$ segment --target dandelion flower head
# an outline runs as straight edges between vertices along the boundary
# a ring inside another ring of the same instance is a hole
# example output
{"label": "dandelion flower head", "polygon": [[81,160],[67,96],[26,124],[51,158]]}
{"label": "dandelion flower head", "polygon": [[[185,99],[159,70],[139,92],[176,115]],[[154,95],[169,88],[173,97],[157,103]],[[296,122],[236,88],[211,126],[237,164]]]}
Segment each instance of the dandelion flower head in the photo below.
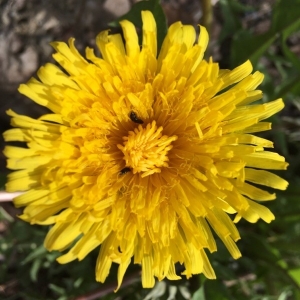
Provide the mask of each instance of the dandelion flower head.
{"label": "dandelion flower head", "polygon": [[[281,99],[263,104],[252,104],[262,98],[262,92],[255,88],[264,80],[260,72],[253,73],[250,60],[232,70],[223,70],[211,60],[202,59],[208,43],[208,32],[201,25],[198,39],[194,27],[177,22],[170,26],[159,53],[157,49],[156,23],[151,11],[142,11],[142,43],[140,47],[135,26],[127,20],[120,21],[124,36],[102,31],[95,40],[103,58],[96,57],[92,49],[86,48],[86,59],[76,49],[72,38],[69,43],[57,42],[51,43],[56,52],[53,56],[61,68],[49,63],[39,69],[38,78],[20,86],[19,91],[40,105],[46,107],[53,112],[34,119],[8,110],[13,128],[4,133],[5,141],[25,142],[27,147],[6,146],[4,153],[7,157],[8,168],[12,169],[6,188],[8,192],[25,191],[13,200],[17,207],[25,207],[21,218],[31,224],[52,225],[45,239],[45,247],[49,250],[65,251],[57,260],[64,264],[76,259],[82,260],[94,249],[98,247],[99,253],[96,265],[96,281],[105,282],[113,262],[118,264],[118,288],[130,263],[142,265],[142,286],[153,287],[156,278],[174,280],[202,273],[208,278],[216,278],[206,253],[217,251],[213,231],[217,234],[235,260],[241,256],[235,242],[241,238],[235,224],[242,218],[252,223],[261,218],[268,223],[275,217],[261,202],[275,199],[275,195],[261,189],[260,185],[284,190],[288,183],[268,170],[286,169],[287,164],[282,156],[264,149],[273,147],[272,142],[252,134],[270,129],[270,123],[262,121],[282,109],[284,105]],[[180,274],[176,274],[175,263],[183,264],[185,270]]]}

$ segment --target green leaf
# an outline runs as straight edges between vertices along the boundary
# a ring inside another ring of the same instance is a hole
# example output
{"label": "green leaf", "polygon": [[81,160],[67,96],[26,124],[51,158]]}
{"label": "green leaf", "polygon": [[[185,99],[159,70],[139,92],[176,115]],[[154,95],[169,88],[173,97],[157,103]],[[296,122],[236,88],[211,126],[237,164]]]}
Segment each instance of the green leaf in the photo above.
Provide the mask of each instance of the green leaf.
{"label": "green leaf", "polygon": [[300,268],[296,268],[298,269],[293,269],[288,271],[288,273],[294,280],[294,281],[298,283],[300,289]]}
{"label": "green leaf", "polygon": [[13,222],[14,220],[9,213],[6,212],[4,208],[0,206],[0,221],[5,220],[9,222]]}
{"label": "green leaf", "polygon": [[[300,238],[299,236],[299,238],[295,238],[287,240],[278,239],[278,241],[271,243],[280,251],[288,251],[289,253],[294,252],[299,252]],[[300,214],[299,215],[300,217]],[[283,223],[283,220],[282,221]]]}
{"label": "green leaf", "polygon": [[232,299],[229,293],[228,294],[228,290],[223,283],[219,280],[206,280],[204,284],[205,296],[206,298],[204,299],[224,300],[228,300]]}
{"label": "green leaf", "polygon": [[272,31],[277,32],[282,31],[281,44],[284,55],[292,62],[294,67],[300,70],[300,60],[289,48],[286,43],[287,38],[294,32],[298,31],[300,28],[300,0],[280,0],[275,7],[272,23]]}
{"label": "green leaf", "polygon": [[38,259],[34,260],[34,261],[30,270],[30,277],[33,282],[36,282],[37,280],[37,276],[39,271],[41,267],[42,260],[41,259]]}
{"label": "green leaf", "polygon": [[31,261],[41,257],[44,257],[47,252],[47,251],[44,247],[43,245],[42,245],[38,247],[31,252],[22,262],[23,265],[30,262]]}
{"label": "green leaf", "polygon": [[[287,38],[289,37],[292,32],[291,32],[288,30],[287,30],[282,34],[281,39],[281,44],[283,52],[285,56],[293,65],[293,67],[300,71],[300,60],[289,48],[286,43]],[[299,20],[295,25],[296,28],[295,31],[299,29],[300,27],[300,18]]]}
{"label": "green leaf", "polygon": [[283,280],[293,286],[294,288],[299,289],[300,287],[298,283],[299,282],[296,282],[292,276],[290,276],[287,270],[283,268],[276,264],[273,264],[267,261],[264,262],[268,265],[269,272],[272,272],[278,276],[282,280]]}
{"label": "green leaf", "polygon": [[[228,266],[225,262],[219,263],[221,262],[214,261],[213,263],[213,267],[215,271],[217,278],[224,280],[231,280],[235,278],[235,274]],[[218,249],[219,251],[219,248]]]}
{"label": "green leaf", "polygon": [[193,295],[192,300],[205,300],[204,290],[204,286],[202,285]]}
{"label": "green leaf", "polygon": [[129,12],[119,18],[113,22],[108,24],[112,27],[119,27],[119,22],[122,20],[127,20],[133,23],[137,28],[142,28],[141,11],[148,10],[152,12],[156,21],[157,29],[157,38],[158,52],[160,49],[163,41],[167,33],[167,21],[161,6],[159,0],[149,0],[147,1],[141,1],[134,4]]}
{"label": "green leaf", "polygon": [[48,285],[51,290],[55,292],[59,295],[64,296],[66,295],[66,293],[65,289],[58,286],[54,284],[49,283],[51,284]]}
{"label": "green leaf", "polygon": [[280,256],[278,250],[274,248],[263,239],[263,237],[260,237],[251,233],[245,239],[245,243],[249,244],[249,250],[251,254],[251,259],[257,263],[255,264],[267,267],[268,271],[277,276],[279,276],[286,282],[287,282],[296,288],[299,288],[298,283],[294,279],[294,278],[290,276],[287,269],[286,270],[286,265]]}
{"label": "green leaf", "polygon": [[262,35],[258,36],[254,35],[248,31],[242,30],[238,34],[234,36],[232,47],[231,58],[231,64],[233,68],[243,63],[248,59],[250,60],[254,67],[257,65],[259,59],[266,51],[270,47],[277,37],[278,35],[272,32],[268,32]]}
{"label": "green leaf", "polygon": [[291,75],[280,85],[275,89],[275,92],[276,98],[281,98],[285,97],[288,93],[292,92],[292,93],[300,95],[300,84],[299,86],[300,78],[300,73],[292,75]]}
{"label": "green leaf", "polygon": [[245,244],[249,244],[249,250],[252,258],[256,258],[255,257],[264,261],[268,261],[275,264],[279,261],[280,257],[274,252],[272,247],[265,241],[265,237],[253,234],[254,233],[248,233],[247,237],[245,237]]}
{"label": "green leaf", "polygon": [[[255,67],[259,59],[279,36],[281,35],[284,42],[293,31],[299,29],[300,23],[300,0],[279,0],[273,10],[272,25],[269,31],[261,35],[257,36],[244,30],[237,33],[234,37],[232,45],[232,54],[231,59],[232,67],[234,67],[249,59]],[[289,51],[285,45],[284,49],[288,57],[294,62],[297,60],[293,53]],[[300,63],[296,61],[297,67],[300,67]]]}
{"label": "green leaf", "polygon": [[219,41],[220,43],[227,37],[228,37],[232,36],[232,32],[235,32],[243,27],[237,15],[237,11],[238,12],[235,5],[234,6],[235,2],[231,0],[220,0],[219,3],[220,3],[220,7],[222,14],[224,21],[223,19],[222,29],[219,37]]}
{"label": "green leaf", "polygon": [[290,297],[292,294],[293,293],[289,290],[285,290],[287,291],[284,291],[279,295],[278,300],[286,300],[290,299]]}
{"label": "green leaf", "polygon": [[217,300],[228,300],[232,299],[232,298],[224,284],[219,280],[206,280],[202,286],[195,292],[192,298],[192,300],[212,300],[210,299]]}
{"label": "green leaf", "polygon": [[281,31],[292,30],[299,21],[300,11],[300,0],[278,0],[275,6],[273,11],[272,26],[271,31],[276,32]]}

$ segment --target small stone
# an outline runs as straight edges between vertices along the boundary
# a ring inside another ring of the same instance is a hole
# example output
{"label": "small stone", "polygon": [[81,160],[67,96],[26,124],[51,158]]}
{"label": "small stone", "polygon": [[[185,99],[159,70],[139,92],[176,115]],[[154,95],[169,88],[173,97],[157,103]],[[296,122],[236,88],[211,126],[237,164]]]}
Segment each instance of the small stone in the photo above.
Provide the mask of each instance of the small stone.
{"label": "small stone", "polygon": [[9,59],[7,66],[6,73],[5,71],[6,81],[8,81],[10,83],[19,83],[25,79],[20,71],[20,62],[16,57],[12,56]]}
{"label": "small stone", "polygon": [[59,22],[55,17],[51,16],[48,20],[44,22],[43,27],[43,28],[45,31],[55,28],[59,26]]}
{"label": "small stone", "polygon": [[26,4],[26,0],[14,0],[12,4],[15,10],[19,11],[23,9],[24,9],[24,8]]}
{"label": "small stone", "polygon": [[118,17],[126,13],[130,10],[130,4],[129,0],[116,0],[112,1],[110,0],[106,0],[103,6],[104,10],[105,10],[115,16]]}
{"label": "small stone", "polygon": [[26,78],[30,77],[37,69],[38,67],[38,55],[36,51],[33,46],[28,46],[25,50],[19,57],[22,63],[22,73],[25,78]]}
{"label": "small stone", "polygon": [[20,52],[23,46],[23,43],[21,39],[18,35],[13,34],[10,38],[10,51],[15,54],[16,53]]}

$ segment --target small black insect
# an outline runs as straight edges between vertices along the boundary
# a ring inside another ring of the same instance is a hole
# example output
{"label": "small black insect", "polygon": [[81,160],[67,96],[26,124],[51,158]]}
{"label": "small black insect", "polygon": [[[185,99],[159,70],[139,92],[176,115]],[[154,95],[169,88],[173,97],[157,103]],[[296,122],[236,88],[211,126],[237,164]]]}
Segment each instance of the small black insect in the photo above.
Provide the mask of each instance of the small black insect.
{"label": "small black insect", "polygon": [[139,119],[136,114],[132,111],[131,111],[129,116],[131,120],[132,121],[139,124],[143,124],[144,123],[143,120]]}
{"label": "small black insect", "polygon": [[126,167],[122,169],[119,174],[122,175],[123,175],[131,171],[132,170],[128,167]]}

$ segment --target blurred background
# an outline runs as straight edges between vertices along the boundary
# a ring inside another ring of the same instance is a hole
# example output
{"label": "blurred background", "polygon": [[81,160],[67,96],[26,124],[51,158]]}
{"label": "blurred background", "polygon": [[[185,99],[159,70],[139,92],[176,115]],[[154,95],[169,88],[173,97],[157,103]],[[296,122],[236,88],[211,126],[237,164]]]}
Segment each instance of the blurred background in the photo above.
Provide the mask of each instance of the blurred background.
{"label": "blurred background", "polygon": [[[161,4],[169,24],[179,20],[186,24],[205,24],[210,32],[210,43],[208,54],[224,68],[234,68],[249,58],[255,69],[265,73],[265,80],[261,87],[264,93],[263,103],[283,97],[286,105],[282,112],[272,118],[273,130],[260,135],[273,141],[277,152],[285,156],[290,165],[288,171],[277,173],[290,182],[288,190],[277,194],[277,200],[267,204],[277,218],[269,225],[260,221],[255,225],[242,221],[238,225],[242,238],[238,245],[243,255],[237,262],[232,259],[222,244],[218,242],[218,252],[209,256],[219,280],[207,281],[201,276],[195,276],[190,280],[171,282],[165,281],[152,291],[141,288],[139,266],[131,266],[127,271],[122,288],[115,295],[113,291],[116,286],[116,267],[105,284],[95,282],[94,267],[98,252],[94,252],[81,262],[74,262],[67,265],[59,265],[55,260],[59,253],[48,253],[43,247],[43,240],[48,228],[29,225],[17,219],[16,215],[20,213],[9,201],[0,200],[0,299],[57,299],[61,300],[72,299],[82,300],[103,299],[164,299],[223,300],[230,299],[273,300],[300,300],[300,86],[300,0],[161,0]],[[18,93],[18,86],[36,74],[37,69],[47,62],[54,62],[51,56],[53,51],[49,43],[56,40],[65,41],[75,36],[77,49],[83,54],[86,46],[95,48],[95,37],[102,30],[109,28],[109,23],[128,12],[137,1],[129,0],[0,0],[0,124],[2,133],[11,126],[5,111],[10,108],[21,114],[38,117],[47,111]],[[2,152],[4,143],[1,135],[0,148],[0,186],[3,194],[6,177],[5,158]],[[111,28],[114,32],[120,29]]]}

